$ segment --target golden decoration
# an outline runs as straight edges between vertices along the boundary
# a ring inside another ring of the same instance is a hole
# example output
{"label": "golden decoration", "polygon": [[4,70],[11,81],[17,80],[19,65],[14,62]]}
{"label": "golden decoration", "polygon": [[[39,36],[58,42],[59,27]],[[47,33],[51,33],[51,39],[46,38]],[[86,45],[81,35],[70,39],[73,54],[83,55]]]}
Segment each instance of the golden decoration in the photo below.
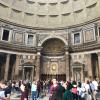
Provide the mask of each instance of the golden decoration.
{"label": "golden decoration", "polygon": [[52,66],[52,70],[55,71],[56,69],[56,64],[53,64]]}

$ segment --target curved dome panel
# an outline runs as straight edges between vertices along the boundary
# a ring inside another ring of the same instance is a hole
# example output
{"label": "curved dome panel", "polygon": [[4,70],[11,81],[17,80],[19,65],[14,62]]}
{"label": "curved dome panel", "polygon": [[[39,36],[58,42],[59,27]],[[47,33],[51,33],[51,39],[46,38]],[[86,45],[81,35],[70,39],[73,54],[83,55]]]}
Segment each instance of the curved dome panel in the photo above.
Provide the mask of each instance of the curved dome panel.
{"label": "curved dome panel", "polygon": [[0,17],[1,19],[16,23],[17,24],[19,24],[27,26],[42,28],[55,28],[66,27],[75,25],[83,23],[94,19],[100,17],[99,9],[100,7],[100,1],[98,0],[0,0]]}

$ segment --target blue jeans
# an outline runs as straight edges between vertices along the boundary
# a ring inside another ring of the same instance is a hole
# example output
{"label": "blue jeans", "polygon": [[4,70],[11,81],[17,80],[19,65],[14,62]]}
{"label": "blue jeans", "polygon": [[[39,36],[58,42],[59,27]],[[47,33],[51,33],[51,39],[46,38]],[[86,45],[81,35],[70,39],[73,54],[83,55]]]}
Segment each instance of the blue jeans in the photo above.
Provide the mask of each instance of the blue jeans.
{"label": "blue jeans", "polygon": [[32,91],[32,100],[37,100],[37,91]]}

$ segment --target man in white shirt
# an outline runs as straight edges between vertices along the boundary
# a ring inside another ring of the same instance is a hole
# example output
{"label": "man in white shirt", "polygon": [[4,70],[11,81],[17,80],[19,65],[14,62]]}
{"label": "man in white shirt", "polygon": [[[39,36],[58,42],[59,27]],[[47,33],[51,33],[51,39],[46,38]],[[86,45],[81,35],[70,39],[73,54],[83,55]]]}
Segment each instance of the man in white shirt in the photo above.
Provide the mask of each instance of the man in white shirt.
{"label": "man in white shirt", "polygon": [[94,79],[92,82],[95,88],[95,91],[97,91],[98,87],[98,82]]}
{"label": "man in white shirt", "polygon": [[93,93],[93,96],[94,100],[96,100],[95,96],[96,96],[98,88],[98,83],[95,78],[92,82],[92,84],[93,84],[95,89]]}

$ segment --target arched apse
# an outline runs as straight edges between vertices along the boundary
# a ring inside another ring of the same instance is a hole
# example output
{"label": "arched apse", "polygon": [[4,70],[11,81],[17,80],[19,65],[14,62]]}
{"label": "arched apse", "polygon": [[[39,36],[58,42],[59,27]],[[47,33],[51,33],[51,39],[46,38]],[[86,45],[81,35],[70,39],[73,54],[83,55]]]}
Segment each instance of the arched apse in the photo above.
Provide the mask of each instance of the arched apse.
{"label": "arched apse", "polygon": [[64,42],[65,46],[69,45],[68,44],[67,39],[66,41],[63,37],[57,36],[50,36],[52,35],[49,36],[45,38],[41,41],[38,43],[38,47],[39,45],[41,47],[45,41],[49,40],[47,39],[52,39],[53,38],[58,39]]}
{"label": "arched apse", "polygon": [[47,39],[44,43],[43,41],[42,48],[43,46],[42,53],[45,54],[54,54],[52,55],[60,54],[64,53],[64,49],[65,43],[61,40],[57,38],[51,38]]}

